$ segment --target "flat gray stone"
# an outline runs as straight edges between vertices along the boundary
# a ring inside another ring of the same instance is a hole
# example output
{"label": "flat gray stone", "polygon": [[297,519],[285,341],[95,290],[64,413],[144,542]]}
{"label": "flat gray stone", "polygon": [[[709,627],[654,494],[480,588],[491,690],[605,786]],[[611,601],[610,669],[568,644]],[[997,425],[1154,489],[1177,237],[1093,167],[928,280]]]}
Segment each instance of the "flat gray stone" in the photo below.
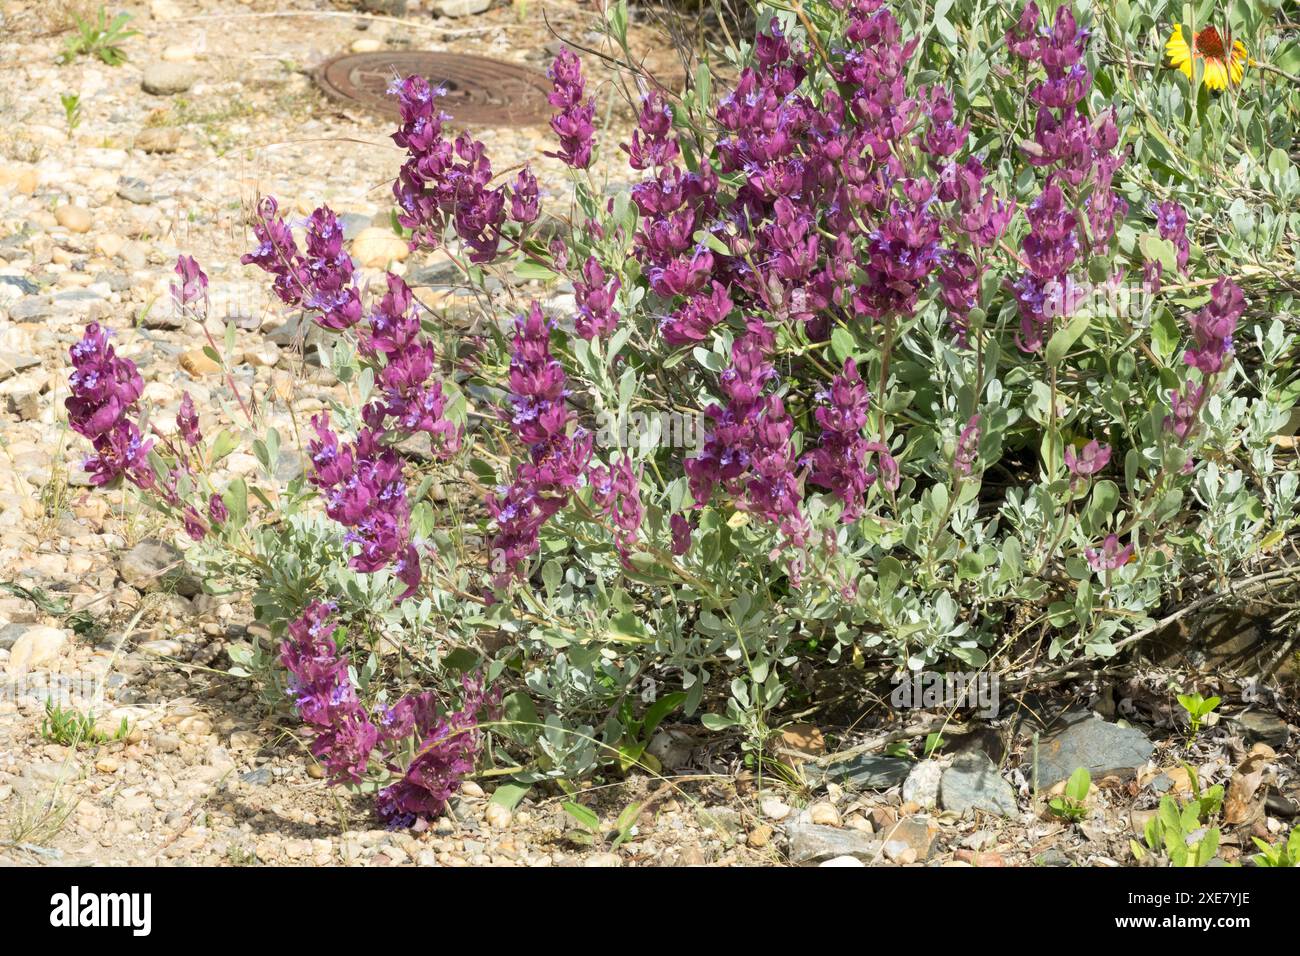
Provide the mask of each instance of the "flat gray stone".
{"label": "flat gray stone", "polygon": [[155,203],[156,197],[149,185],[145,181],[135,177],[124,176],[119,179],[119,185],[116,193],[119,198],[137,205],[145,205]]}
{"label": "flat gray stone", "polygon": [[792,823],[787,826],[786,831],[789,842],[789,859],[793,865],[814,866],[828,860],[846,856],[854,857],[868,864],[881,855],[882,845],[880,841],[861,831],[806,823]]}
{"label": "flat gray stone", "polygon": [[1248,711],[1228,718],[1229,723],[1240,731],[1247,744],[1262,742],[1276,749],[1284,748],[1290,736],[1290,728],[1286,721],[1275,715],[1264,711]]}
{"label": "flat gray stone", "polygon": [[[1155,746],[1142,732],[1131,727],[1122,727],[1093,717],[1071,724],[1056,734],[1040,739],[1037,754],[1037,786],[1041,789],[1048,788],[1069,777],[1078,767],[1085,767],[1094,780],[1110,774],[1131,775],[1150,758]],[[1032,746],[1026,756],[1029,761],[1033,760]]]}
{"label": "flat gray stone", "polygon": [[16,321],[29,321],[47,318],[53,314],[52,302],[50,296],[26,296],[10,307],[9,312],[11,318]]}
{"label": "flat gray stone", "polygon": [[0,381],[4,381],[22,371],[40,365],[40,360],[38,356],[9,352],[0,352]]}
{"label": "flat gray stone", "polygon": [[185,564],[182,553],[172,545],[155,539],[145,539],[120,556],[118,566],[119,574],[124,582],[141,591],[171,591],[190,598],[201,591],[201,585]]}
{"label": "flat gray stone", "polygon": [[478,14],[487,11],[492,4],[492,0],[434,0],[433,7],[433,14],[452,18],[456,18]]}
{"label": "flat gray stone", "polygon": [[1005,816],[1014,816],[1018,810],[1014,790],[1001,776],[997,768],[984,752],[976,751],[959,755],[943,774],[940,784],[940,799],[943,809],[959,813],[974,809]]}
{"label": "flat gray stone", "polygon": [[6,275],[0,275],[0,284],[8,285],[17,288],[23,295],[35,295],[39,290],[39,286],[34,282],[22,276]]}
{"label": "flat gray stone", "polygon": [[860,790],[884,790],[901,785],[908,776],[914,764],[906,759],[873,755],[855,755],[840,761],[833,761],[821,766],[812,765],[805,768],[805,775],[809,783],[818,784],[835,783],[847,789]]}

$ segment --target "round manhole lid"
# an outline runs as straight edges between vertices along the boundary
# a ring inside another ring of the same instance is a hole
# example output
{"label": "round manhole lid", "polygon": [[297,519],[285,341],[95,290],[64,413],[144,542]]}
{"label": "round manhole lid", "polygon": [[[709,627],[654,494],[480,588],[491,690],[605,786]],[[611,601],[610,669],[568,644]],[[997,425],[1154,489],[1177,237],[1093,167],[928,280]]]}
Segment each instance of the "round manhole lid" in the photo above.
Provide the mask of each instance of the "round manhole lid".
{"label": "round manhole lid", "polygon": [[445,85],[447,92],[439,103],[458,125],[515,126],[543,124],[550,118],[549,102],[550,82],[544,74],[523,66],[482,57],[426,51],[387,51],[340,56],[325,63],[315,71],[316,81],[327,94],[342,101],[361,105],[396,118],[399,114],[395,98],[386,93],[393,79],[419,73],[433,85]]}

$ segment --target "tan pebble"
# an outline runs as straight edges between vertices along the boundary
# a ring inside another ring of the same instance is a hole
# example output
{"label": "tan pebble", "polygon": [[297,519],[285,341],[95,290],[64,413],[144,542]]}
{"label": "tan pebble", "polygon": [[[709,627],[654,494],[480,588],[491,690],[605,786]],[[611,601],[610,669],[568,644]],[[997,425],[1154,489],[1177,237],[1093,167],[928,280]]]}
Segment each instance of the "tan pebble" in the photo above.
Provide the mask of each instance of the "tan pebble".
{"label": "tan pebble", "polygon": [[829,803],[816,803],[809,808],[809,819],[814,824],[825,825],[835,827],[841,827],[841,818],[837,809]]}
{"label": "tan pebble", "polygon": [[75,233],[84,233],[90,230],[93,220],[90,212],[83,207],[72,205],[64,205],[57,208],[54,213],[57,223],[64,228]]}
{"label": "tan pebble", "polygon": [[106,774],[115,774],[119,768],[118,761],[109,756],[105,756],[98,759],[95,764],[97,770]]}
{"label": "tan pebble", "polygon": [[95,242],[96,250],[102,255],[108,258],[112,258],[120,252],[126,241],[124,237],[114,233],[102,233],[96,237]]}
{"label": "tan pebble", "polygon": [[481,786],[473,781],[467,780],[462,782],[460,789],[461,795],[476,798],[483,798],[485,794]]}
{"label": "tan pebble", "polygon": [[498,829],[503,829],[509,826],[511,822],[511,813],[508,809],[501,805],[496,803],[489,803],[485,811],[485,820],[491,826]]}
{"label": "tan pebble", "polygon": [[773,834],[773,830],[771,826],[766,824],[762,824],[750,832],[749,837],[749,845],[755,848],[761,848],[767,846],[771,841]]}
{"label": "tan pebble", "polygon": [[210,358],[200,347],[184,352],[180,359],[180,364],[191,376],[196,378],[213,374],[221,370],[221,366]]}

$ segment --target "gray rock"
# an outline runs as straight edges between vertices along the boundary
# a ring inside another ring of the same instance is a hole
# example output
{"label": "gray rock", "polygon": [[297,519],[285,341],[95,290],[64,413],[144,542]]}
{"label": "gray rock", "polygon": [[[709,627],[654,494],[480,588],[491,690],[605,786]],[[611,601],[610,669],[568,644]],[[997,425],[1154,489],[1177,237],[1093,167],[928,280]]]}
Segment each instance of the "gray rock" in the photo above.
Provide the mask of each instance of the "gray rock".
{"label": "gray rock", "polygon": [[170,590],[187,597],[191,597],[201,592],[201,585],[184,563],[183,554],[173,546],[155,539],[146,539],[119,557],[118,570],[124,582],[142,591]]}
{"label": "gray rock", "polygon": [[957,757],[952,764],[943,774],[940,787],[940,799],[944,809],[959,813],[973,809],[1006,816],[1014,816],[1018,809],[1013,789],[1001,776],[992,761],[982,752],[970,752]]}
{"label": "gray rock", "polygon": [[143,328],[151,330],[178,330],[184,327],[185,318],[174,305],[169,296],[166,300],[158,299],[140,318],[139,323]]}
{"label": "gray rock", "polygon": [[32,281],[24,277],[9,275],[0,275],[0,284],[12,286],[18,289],[22,294],[30,296],[39,292],[39,286]]}
{"label": "gray rock", "polygon": [[409,287],[441,287],[455,284],[460,271],[453,262],[444,259],[418,266],[408,271],[404,278]]}
{"label": "gray rock", "polygon": [[19,372],[40,365],[39,357],[22,353],[0,352],[0,381],[5,381]]}
{"label": "gray rock", "polygon": [[50,317],[53,313],[51,298],[47,296],[27,296],[15,303],[9,310],[10,317],[16,321],[32,321]]}
{"label": "gray rock", "polygon": [[456,18],[483,13],[492,6],[492,0],[434,0],[432,10],[433,14],[452,18]]}
{"label": "gray rock", "polygon": [[1247,744],[1262,742],[1276,749],[1284,748],[1289,738],[1290,730],[1287,722],[1273,714],[1252,710],[1228,718],[1229,722],[1240,731]]}
{"label": "gray rock", "polygon": [[[1094,718],[1090,718],[1069,725],[1060,732],[1041,739],[1038,746],[1036,783],[1039,788],[1047,788],[1069,777],[1078,767],[1086,767],[1094,780],[1110,774],[1132,775],[1138,767],[1146,763],[1155,747],[1140,730],[1130,727],[1123,727]],[[1027,758],[1033,760],[1032,749]]]}
{"label": "gray rock", "polygon": [[369,217],[356,213],[340,213],[338,218],[342,227],[344,238],[349,241],[363,230],[370,227],[372,221]]}
{"label": "gray rock", "polygon": [[172,95],[189,90],[197,80],[197,71],[193,64],[181,62],[157,62],[146,67],[142,79],[142,87],[145,92],[154,95]]}
{"label": "gray rock", "polygon": [[822,766],[808,765],[805,769],[805,776],[810,784],[835,783],[847,789],[860,790],[884,790],[902,784],[911,771],[912,762],[906,759],[871,755],[855,755],[843,760],[833,761]]}
{"label": "gray rock", "polygon": [[246,772],[239,775],[239,779],[244,783],[255,786],[264,786],[269,785],[272,781],[272,773],[270,768],[264,767]]}
{"label": "gray rock", "polygon": [[786,829],[789,845],[789,859],[792,864],[804,866],[814,866],[828,860],[846,856],[850,856],[866,862],[871,862],[880,856],[882,849],[881,842],[860,831],[806,823],[791,823]]}
{"label": "gray rock", "polygon": [[927,759],[919,762],[911,771],[903,785],[901,796],[904,801],[912,801],[924,808],[933,808],[938,802],[940,785],[943,772],[942,766],[936,761]]}
{"label": "gray rock", "polygon": [[119,179],[119,184],[117,192],[117,197],[134,204],[143,205],[152,204],[157,198],[145,181],[135,177],[124,176]]}

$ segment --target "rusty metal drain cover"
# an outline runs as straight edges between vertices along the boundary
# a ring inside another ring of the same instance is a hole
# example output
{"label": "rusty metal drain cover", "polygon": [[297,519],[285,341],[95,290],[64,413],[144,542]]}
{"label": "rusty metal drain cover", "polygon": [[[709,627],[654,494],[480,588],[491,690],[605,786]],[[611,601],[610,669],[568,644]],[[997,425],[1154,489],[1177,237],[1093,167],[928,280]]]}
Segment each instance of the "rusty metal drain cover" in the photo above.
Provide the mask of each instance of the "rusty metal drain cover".
{"label": "rusty metal drain cover", "polygon": [[432,85],[444,84],[448,92],[441,100],[442,109],[459,125],[516,126],[543,124],[549,120],[550,110],[547,100],[551,81],[542,73],[519,65],[475,56],[426,51],[387,51],[340,56],[326,62],[315,71],[315,80],[328,95],[348,103],[358,104],[393,117],[399,116],[395,98],[386,92],[394,78],[417,74],[426,77]]}

